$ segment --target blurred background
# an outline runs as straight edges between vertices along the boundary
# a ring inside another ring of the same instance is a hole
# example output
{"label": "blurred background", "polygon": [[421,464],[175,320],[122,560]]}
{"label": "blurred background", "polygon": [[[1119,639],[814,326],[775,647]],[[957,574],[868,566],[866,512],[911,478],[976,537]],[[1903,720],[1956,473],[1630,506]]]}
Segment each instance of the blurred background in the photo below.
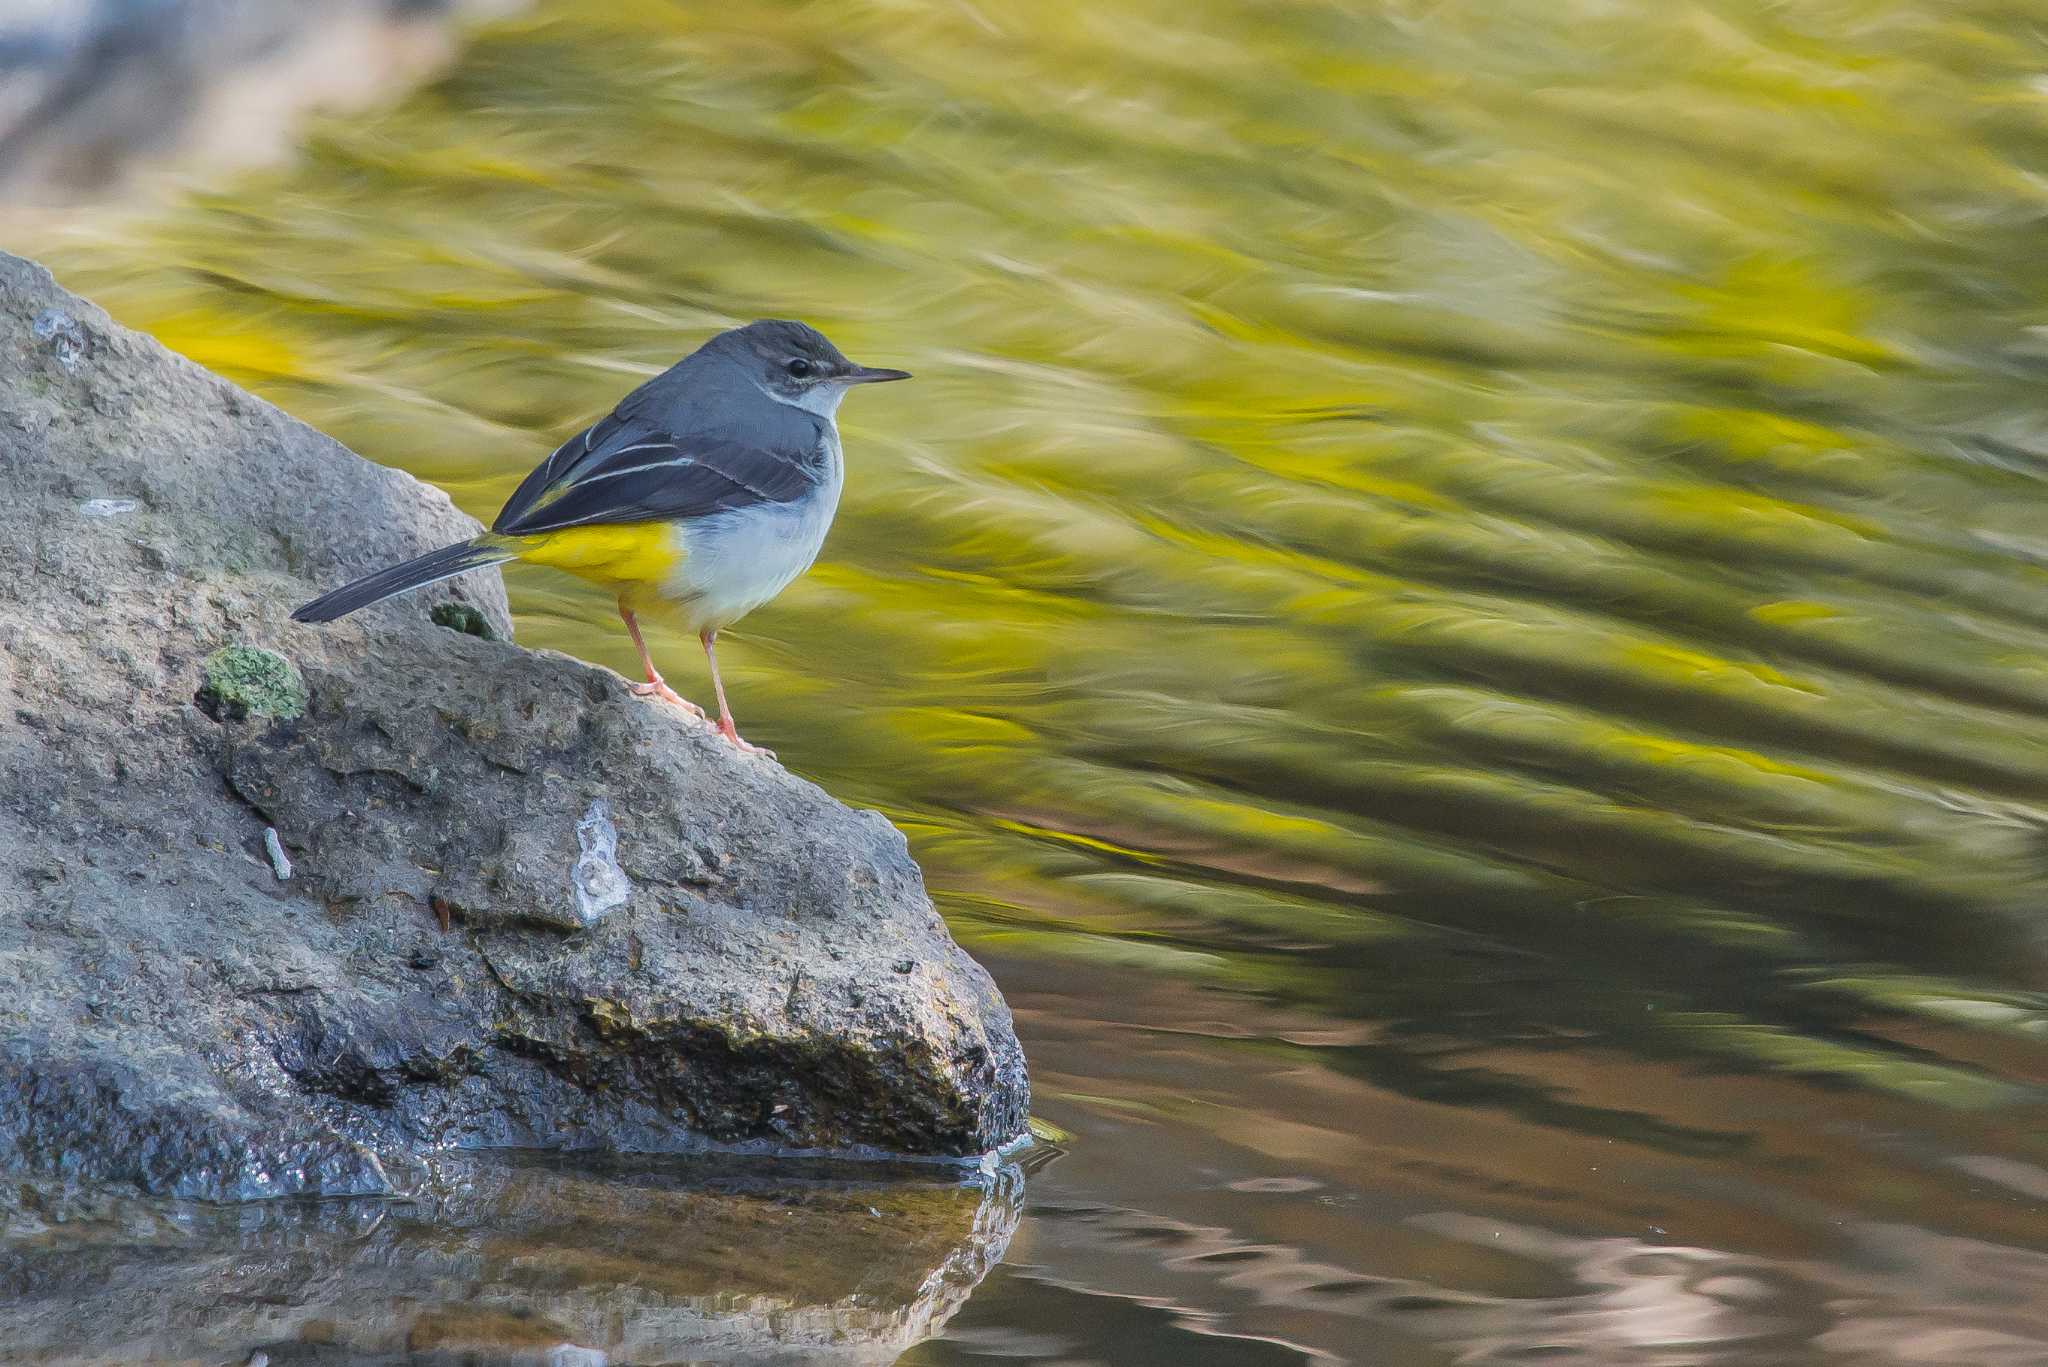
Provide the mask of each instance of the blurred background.
{"label": "blurred background", "polygon": [[[902,826],[956,935],[993,970],[1019,1015],[1042,1116],[1065,1135],[1036,1154],[1003,1264],[888,1355],[912,1364],[2048,1363],[2048,19],[2010,0],[1039,0],[537,0],[537,4],[0,0],[0,238],[118,316],[378,459],[437,483],[484,521],[550,447],[717,329],[760,315],[806,318],[861,360],[918,375],[846,406],[846,503],[817,569],[720,643],[741,727],[797,772]],[[541,570],[508,574],[521,639],[632,672],[632,650],[602,594]],[[705,692],[692,641],[659,631],[650,644],[681,692]]]}

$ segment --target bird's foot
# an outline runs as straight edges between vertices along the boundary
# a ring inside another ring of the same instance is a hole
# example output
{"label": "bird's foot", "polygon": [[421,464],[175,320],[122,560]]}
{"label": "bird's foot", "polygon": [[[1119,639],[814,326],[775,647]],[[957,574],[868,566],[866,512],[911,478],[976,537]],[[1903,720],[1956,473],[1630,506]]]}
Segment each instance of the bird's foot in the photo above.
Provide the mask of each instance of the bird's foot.
{"label": "bird's foot", "polygon": [[731,744],[743,753],[763,756],[772,760],[776,758],[775,751],[755,745],[742,739],[738,734],[735,726],[729,717],[724,717],[718,724],[719,731]]}
{"label": "bird's foot", "polygon": [[634,696],[655,698],[678,707],[694,719],[701,721],[707,719],[703,709],[685,699],[666,684],[664,680],[657,677],[644,683],[634,683],[627,685]]}

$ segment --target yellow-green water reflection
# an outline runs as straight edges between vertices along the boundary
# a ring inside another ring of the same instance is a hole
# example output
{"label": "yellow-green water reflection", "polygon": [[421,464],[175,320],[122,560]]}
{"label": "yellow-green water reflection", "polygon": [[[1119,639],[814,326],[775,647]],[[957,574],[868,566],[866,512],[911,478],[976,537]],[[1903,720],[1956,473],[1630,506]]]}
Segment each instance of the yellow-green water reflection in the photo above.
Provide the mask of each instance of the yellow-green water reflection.
{"label": "yellow-green water reflection", "polygon": [[[957,932],[975,950],[1015,961],[1069,958],[1235,990],[1374,1033],[1306,1065],[1684,1152],[1694,1130],[1617,1096],[1592,1111],[1557,1106],[1556,1041],[1678,1069],[1815,1077],[1929,1108],[1991,1113],[1969,1142],[2041,1162],[2038,1093],[2048,1065],[2041,945],[2048,820],[2048,264],[2048,39],[2027,6],[1903,0],[1427,3],[692,3],[558,1],[482,33],[452,73],[384,117],[324,130],[294,170],[206,195],[118,234],[31,243],[80,291],[376,457],[441,483],[484,519],[551,445],[716,327],[763,314],[809,318],[858,358],[919,376],[848,404],[849,493],[823,563],[721,651],[743,725],[798,770],[905,827]],[[632,652],[601,596],[537,571],[512,578],[523,639],[628,669]],[[691,642],[668,634],[656,646],[686,694],[697,679]]]}

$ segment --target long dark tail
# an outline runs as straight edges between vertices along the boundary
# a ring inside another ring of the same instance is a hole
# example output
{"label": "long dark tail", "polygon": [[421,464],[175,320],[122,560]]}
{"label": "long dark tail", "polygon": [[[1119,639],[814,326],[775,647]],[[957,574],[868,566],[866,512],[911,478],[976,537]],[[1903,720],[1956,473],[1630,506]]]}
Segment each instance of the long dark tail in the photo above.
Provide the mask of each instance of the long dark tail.
{"label": "long dark tail", "polygon": [[383,599],[475,569],[502,563],[515,557],[512,552],[482,537],[471,541],[445,547],[375,573],[330,592],[297,608],[291,616],[299,622],[328,622]]}

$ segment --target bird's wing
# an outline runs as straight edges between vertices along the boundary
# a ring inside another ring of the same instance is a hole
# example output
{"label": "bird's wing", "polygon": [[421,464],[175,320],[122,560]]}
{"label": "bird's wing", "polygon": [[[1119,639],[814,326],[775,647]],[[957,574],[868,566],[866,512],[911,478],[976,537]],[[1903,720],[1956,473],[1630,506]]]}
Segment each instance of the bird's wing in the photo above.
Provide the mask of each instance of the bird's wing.
{"label": "bird's wing", "polygon": [[757,504],[790,502],[800,497],[821,479],[820,440],[805,449],[738,439],[728,433],[707,433],[682,437],[612,415],[569,440],[528,476],[495,520],[492,531],[509,535],[530,535],[580,525],[694,518]]}
{"label": "bird's wing", "polygon": [[616,411],[568,438],[526,476],[499,513],[492,530],[503,530],[503,524],[530,512],[548,491],[564,479],[577,463],[603,450],[618,437],[626,422]]}

